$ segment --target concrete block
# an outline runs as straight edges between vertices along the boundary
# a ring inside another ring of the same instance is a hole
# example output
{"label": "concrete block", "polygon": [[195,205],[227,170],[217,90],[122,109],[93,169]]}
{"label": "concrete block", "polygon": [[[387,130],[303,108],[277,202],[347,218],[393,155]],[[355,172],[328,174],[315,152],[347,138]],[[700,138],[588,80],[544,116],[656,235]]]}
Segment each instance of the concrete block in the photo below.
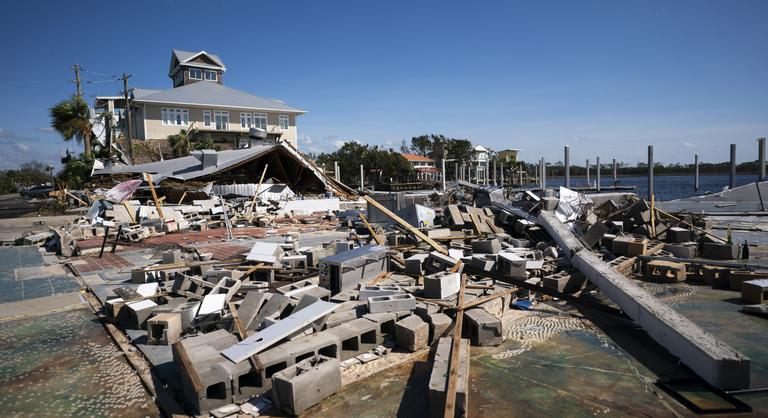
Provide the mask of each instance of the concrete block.
{"label": "concrete block", "polygon": [[600,241],[607,232],[608,232],[609,228],[605,223],[601,222],[597,222],[589,227],[585,234],[583,235],[583,239],[589,247],[592,247]]}
{"label": "concrete block", "polygon": [[182,330],[181,325],[181,313],[162,313],[150,318],[147,322],[148,344],[153,345],[171,345],[179,339]]}
{"label": "concrete block", "polygon": [[250,327],[258,312],[267,300],[265,294],[254,290],[247,292],[245,297],[237,309],[239,317],[243,326],[246,330]]}
{"label": "concrete block", "polygon": [[728,275],[728,280],[729,288],[732,290],[740,291],[742,287],[742,282],[753,280],[762,279],[766,278],[767,274],[743,270],[731,270]]}
{"label": "concrete block", "polygon": [[408,273],[418,275],[424,275],[424,268],[423,268],[425,261],[430,255],[426,253],[421,254],[415,254],[405,259],[405,271]]}
{"label": "concrete block", "polygon": [[289,415],[298,415],[341,389],[341,377],[338,359],[321,356],[306,359],[273,375],[272,380],[272,399],[281,411]]}
{"label": "concrete block", "polygon": [[403,293],[403,289],[399,286],[391,285],[361,285],[359,290],[359,294],[358,298],[362,301],[367,301],[371,297],[381,296],[385,296]]}
{"label": "concrete block", "polygon": [[698,244],[694,242],[685,242],[679,243],[665,244],[664,249],[665,250],[671,253],[678,258],[693,258],[697,257],[698,249]]}
{"label": "concrete block", "polygon": [[411,311],[415,309],[416,301],[415,297],[411,294],[397,294],[388,296],[372,297],[368,299],[368,309],[370,313],[392,312],[403,311]]}
{"label": "concrete block", "polygon": [[328,333],[337,337],[339,341],[341,349],[338,357],[343,361],[368,351],[372,349],[381,342],[381,336],[378,324],[365,318],[360,318],[324,331],[322,333]]}
{"label": "concrete block", "polygon": [[[433,361],[433,367],[428,385],[429,393],[430,416],[435,418],[444,416],[444,412],[450,357],[452,341],[451,337],[444,337],[439,340]],[[458,353],[457,381],[456,390],[456,416],[461,417],[467,416],[468,410],[469,374],[469,361],[470,357],[469,340],[465,339],[461,339],[459,344]]]}
{"label": "concrete block", "polygon": [[729,279],[730,269],[724,267],[708,266],[703,266],[701,269],[702,280],[707,284],[711,286],[720,288],[729,286]]}
{"label": "concrete block", "polygon": [[429,325],[416,315],[411,315],[399,321],[395,325],[395,337],[396,345],[411,352],[414,352],[427,346],[429,341]]}
{"label": "concrete block", "polygon": [[555,197],[543,197],[541,198],[542,210],[549,211],[554,211],[557,207],[559,203],[559,199]]}
{"label": "concrete block", "polygon": [[428,315],[427,320],[429,327],[429,340],[430,344],[434,343],[437,339],[442,338],[443,334],[450,328],[453,321],[450,317],[443,313],[436,313]]}
{"label": "concrete block", "polygon": [[497,263],[497,269],[499,274],[506,276],[523,279],[527,277],[526,272],[526,260],[522,257],[514,253],[502,252],[498,254]]}
{"label": "concrete block", "polygon": [[501,322],[498,318],[490,314],[483,309],[471,309],[464,312],[464,323],[462,329],[462,336],[470,339],[472,345],[481,346],[496,346],[501,344],[503,340],[503,330]]}
{"label": "concrete block", "polygon": [[366,314],[362,317],[375,323],[379,328],[379,333],[382,339],[395,339],[395,324],[398,318],[397,314],[393,313],[377,313],[373,314]]}
{"label": "concrete block", "polygon": [[645,264],[645,275],[646,279],[670,283],[681,282],[686,280],[686,268],[685,264],[659,260],[652,260]]}
{"label": "concrete block", "polygon": [[182,253],[180,249],[173,250],[169,250],[162,253],[162,264],[176,264],[184,262],[182,258]]}
{"label": "concrete block", "polygon": [[763,304],[768,302],[768,279],[757,279],[743,282],[741,286],[742,298],[746,303],[755,304]]}
{"label": "concrete block", "polygon": [[493,254],[497,254],[501,249],[501,244],[500,240],[494,238],[490,239],[475,240],[471,241],[471,246],[473,253]]}
{"label": "concrete block", "polygon": [[424,297],[432,299],[444,299],[458,293],[460,286],[460,273],[438,272],[424,277],[424,287],[423,291]]}
{"label": "concrete block", "polygon": [[689,229],[678,227],[670,227],[666,232],[666,237],[667,241],[674,243],[679,243],[695,241],[696,239],[696,234]]}
{"label": "concrete block", "polygon": [[702,256],[703,258],[719,260],[728,260],[737,259],[739,255],[739,249],[738,245],[713,243],[703,243],[702,252]]}
{"label": "concrete block", "polygon": [[124,307],[120,310],[121,314],[125,312],[122,323],[128,328],[138,329],[142,329],[154,310],[158,305],[151,300],[142,300],[142,301],[126,303]]}

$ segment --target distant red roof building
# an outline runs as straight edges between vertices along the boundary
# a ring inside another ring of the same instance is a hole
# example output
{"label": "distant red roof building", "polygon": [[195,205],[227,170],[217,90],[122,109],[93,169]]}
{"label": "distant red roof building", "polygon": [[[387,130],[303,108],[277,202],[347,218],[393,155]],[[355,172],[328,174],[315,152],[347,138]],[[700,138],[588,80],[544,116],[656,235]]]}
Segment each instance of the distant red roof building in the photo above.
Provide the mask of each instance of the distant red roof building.
{"label": "distant red roof building", "polygon": [[401,154],[404,158],[410,162],[434,162],[434,160],[428,157],[423,156],[414,154],[406,153],[401,153]]}

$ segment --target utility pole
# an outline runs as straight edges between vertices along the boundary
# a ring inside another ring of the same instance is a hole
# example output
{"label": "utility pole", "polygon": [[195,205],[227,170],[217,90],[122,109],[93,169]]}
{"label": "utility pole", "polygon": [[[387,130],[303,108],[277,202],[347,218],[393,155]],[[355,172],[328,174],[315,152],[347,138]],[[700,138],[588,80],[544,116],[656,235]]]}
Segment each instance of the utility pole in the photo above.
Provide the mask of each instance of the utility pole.
{"label": "utility pole", "polygon": [[132,128],[132,119],[129,102],[129,98],[128,79],[134,75],[132,74],[129,75],[124,72],[122,76],[124,91],[125,109],[127,126],[124,134],[127,141],[127,145],[129,150],[129,155],[132,165],[134,158],[132,144],[131,132]]}
{"label": "utility pole", "polygon": [[82,97],[81,82],[80,74],[80,70],[83,69],[83,66],[78,64],[74,64],[69,67],[69,68],[74,70],[75,75],[75,79],[74,82],[76,85],[76,96],[78,97]]}

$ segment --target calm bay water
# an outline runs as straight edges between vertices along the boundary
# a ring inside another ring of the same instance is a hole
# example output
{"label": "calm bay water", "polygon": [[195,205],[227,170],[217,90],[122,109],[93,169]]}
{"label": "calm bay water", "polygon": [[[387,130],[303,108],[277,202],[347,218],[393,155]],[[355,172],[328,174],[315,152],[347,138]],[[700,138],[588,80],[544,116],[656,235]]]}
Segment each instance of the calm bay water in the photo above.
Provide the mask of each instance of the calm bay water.
{"label": "calm bay water", "polygon": [[[705,194],[707,192],[719,192],[729,185],[729,175],[700,175],[699,182],[700,187],[698,192],[694,190],[694,175],[686,175],[662,176],[656,175],[654,179],[655,195],[656,200],[670,200]],[[647,196],[647,176],[629,176],[618,178],[620,186],[635,186],[639,196]],[[737,185],[743,185],[757,181],[757,175],[737,175],[736,181]],[[558,177],[556,178],[547,178],[547,187],[564,186],[564,178]],[[571,177],[571,186],[586,186],[586,177]],[[611,186],[613,183],[612,176],[601,176],[601,186]],[[590,180],[594,186],[596,180],[594,176],[590,176]]]}

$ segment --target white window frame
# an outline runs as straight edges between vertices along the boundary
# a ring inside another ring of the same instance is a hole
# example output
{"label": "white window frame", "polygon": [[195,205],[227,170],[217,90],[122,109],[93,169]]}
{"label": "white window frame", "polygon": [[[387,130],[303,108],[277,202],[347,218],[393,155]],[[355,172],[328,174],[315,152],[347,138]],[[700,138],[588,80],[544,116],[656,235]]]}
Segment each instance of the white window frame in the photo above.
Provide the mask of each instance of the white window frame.
{"label": "white window frame", "polygon": [[[267,130],[268,118],[267,114],[265,113],[254,113],[253,116],[253,126],[259,128],[266,130]],[[262,122],[264,123],[259,123]]]}
{"label": "white window frame", "polygon": [[203,113],[203,123],[205,127],[209,127],[213,126],[213,122],[212,113],[210,110],[204,110]]}
{"label": "white window frame", "polygon": [[241,129],[250,129],[253,125],[253,114],[244,112],[240,112],[240,123]]}
{"label": "white window frame", "polygon": [[[218,81],[218,78],[217,71],[213,70],[203,70],[203,79],[207,81],[214,81],[214,82]],[[209,73],[210,74],[214,74],[212,78],[208,78]]]}
{"label": "white window frame", "polygon": [[162,125],[171,126],[189,126],[189,113],[188,109],[176,108],[161,108],[161,115]]}
{"label": "white window frame", "polygon": [[[290,120],[288,115],[279,115],[278,122],[280,129],[284,131],[288,130],[290,125],[289,126]],[[285,126],[283,126],[283,121],[285,121]]]}
{"label": "white window frame", "polygon": [[[189,68],[188,72],[189,74],[189,78],[195,80],[202,80],[203,78],[203,70],[199,68]],[[194,77],[193,75],[193,71],[198,71],[200,72],[200,76],[198,77]]]}
{"label": "white window frame", "polygon": [[214,121],[215,129],[223,131],[229,130],[229,111],[214,111]]}

